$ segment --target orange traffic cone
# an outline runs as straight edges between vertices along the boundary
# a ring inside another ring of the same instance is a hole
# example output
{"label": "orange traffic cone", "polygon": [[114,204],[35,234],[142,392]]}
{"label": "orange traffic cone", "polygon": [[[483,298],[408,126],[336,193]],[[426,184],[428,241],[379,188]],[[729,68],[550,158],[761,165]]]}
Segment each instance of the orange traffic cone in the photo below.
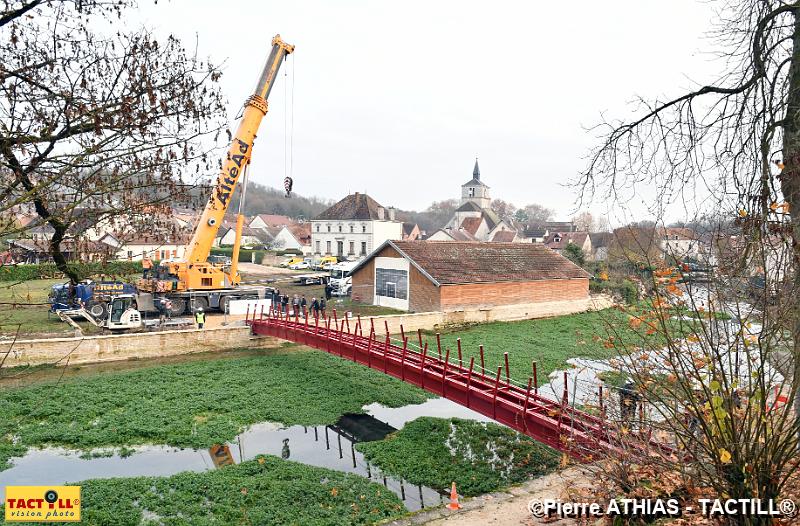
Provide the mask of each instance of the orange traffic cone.
{"label": "orange traffic cone", "polygon": [[459,504],[458,495],[456,489],[456,485],[454,481],[452,484],[450,498],[450,502],[447,506],[448,509],[453,510],[457,510],[461,508],[461,505]]}

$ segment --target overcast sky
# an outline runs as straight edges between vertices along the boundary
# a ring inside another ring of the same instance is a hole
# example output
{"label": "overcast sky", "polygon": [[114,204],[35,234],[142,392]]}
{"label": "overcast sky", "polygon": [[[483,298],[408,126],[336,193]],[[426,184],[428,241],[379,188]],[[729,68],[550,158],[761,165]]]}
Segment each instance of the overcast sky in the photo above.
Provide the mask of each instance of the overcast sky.
{"label": "overcast sky", "polygon": [[351,191],[365,191],[386,206],[420,210],[437,200],[459,197],[460,185],[470,179],[475,156],[479,156],[482,178],[491,188],[491,195],[517,204],[538,203],[555,209],[560,219],[567,219],[574,210],[575,191],[562,185],[584,168],[587,151],[598,142],[586,128],[598,122],[601,115],[630,117],[629,103],[637,93],[649,97],[673,95],[714,76],[705,36],[712,13],[707,3],[689,0],[652,1],[630,0],[554,2],[446,1],[366,1],[162,0],[156,5],[142,3],[141,22],[184,39],[190,48],[197,39],[201,55],[225,66],[222,84],[233,119],[253,86],[277,32],[296,47],[270,97],[270,112],[263,123],[254,150],[251,175],[255,182],[281,188],[285,167],[284,145],[288,134],[293,140],[293,174],[296,192],[339,200]]}

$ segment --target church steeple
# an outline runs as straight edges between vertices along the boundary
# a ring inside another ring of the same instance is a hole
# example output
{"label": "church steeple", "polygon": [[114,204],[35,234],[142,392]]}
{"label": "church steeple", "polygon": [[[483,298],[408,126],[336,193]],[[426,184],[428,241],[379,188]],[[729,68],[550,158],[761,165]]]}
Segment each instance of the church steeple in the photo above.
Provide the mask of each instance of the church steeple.
{"label": "church steeple", "polygon": [[476,180],[480,180],[480,172],[478,163],[478,159],[476,156],[473,172],[473,178]]}

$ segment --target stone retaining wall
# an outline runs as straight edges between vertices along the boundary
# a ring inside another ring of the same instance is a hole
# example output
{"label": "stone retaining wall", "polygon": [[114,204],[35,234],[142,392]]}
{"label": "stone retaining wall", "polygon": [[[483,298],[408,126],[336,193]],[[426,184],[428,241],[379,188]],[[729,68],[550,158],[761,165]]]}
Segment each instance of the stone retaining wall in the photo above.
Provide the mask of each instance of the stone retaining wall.
{"label": "stone retaining wall", "polygon": [[[259,338],[251,336],[248,327],[238,325],[233,326],[171,331],[121,334],[99,336],[21,340],[14,343],[0,341],[0,360],[9,352],[3,367],[27,366],[47,364],[65,364],[69,358],[69,364],[80,364],[119,360],[159,357],[242,348],[266,348],[279,346],[281,341],[274,338]],[[377,334],[384,335],[386,325],[392,335],[399,335],[401,324],[407,334],[418,330],[441,330],[450,325],[543,318],[611,307],[611,299],[605,296],[596,296],[585,300],[559,301],[463,310],[378,316],[373,317]],[[356,326],[351,318],[351,329]],[[370,322],[364,319],[365,326]]]}
{"label": "stone retaining wall", "polygon": [[24,340],[0,343],[0,360],[9,352],[3,367],[27,366],[47,364],[65,364],[69,359],[69,364],[80,364],[132,359],[159,357],[239,348],[266,347],[274,347],[280,345],[280,340],[251,337],[249,327],[242,326],[230,326],[199,330],[195,329],[172,331],[122,334],[68,338],[56,338]]}

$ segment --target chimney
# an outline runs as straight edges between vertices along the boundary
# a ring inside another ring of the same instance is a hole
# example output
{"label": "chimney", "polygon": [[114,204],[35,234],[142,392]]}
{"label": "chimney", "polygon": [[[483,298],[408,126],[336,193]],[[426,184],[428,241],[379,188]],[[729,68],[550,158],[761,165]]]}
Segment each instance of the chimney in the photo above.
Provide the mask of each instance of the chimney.
{"label": "chimney", "polygon": [[390,221],[395,221],[395,208],[393,207],[389,207],[388,212],[388,217]]}
{"label": "chimney", "polygon": [[377,210],[378,220],[384,220],[385,218],[385,209],[381,206],[379,206]]}

